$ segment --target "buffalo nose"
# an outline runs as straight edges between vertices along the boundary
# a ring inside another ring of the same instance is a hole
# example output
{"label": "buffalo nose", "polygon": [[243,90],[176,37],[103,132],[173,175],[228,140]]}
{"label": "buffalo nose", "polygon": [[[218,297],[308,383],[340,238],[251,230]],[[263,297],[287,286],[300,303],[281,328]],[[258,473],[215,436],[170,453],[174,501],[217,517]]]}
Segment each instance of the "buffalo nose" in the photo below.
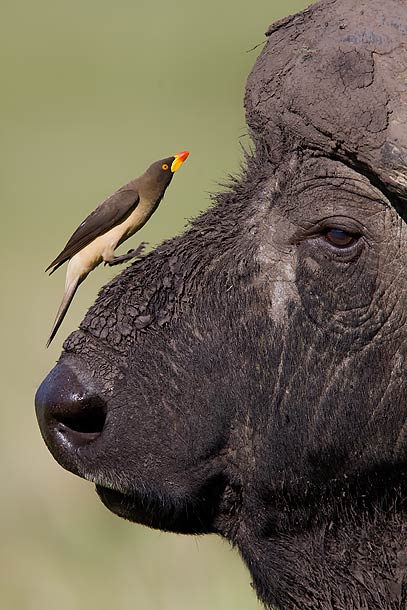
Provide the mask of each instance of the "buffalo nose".
{"label": "buffalo nose", "polygon": [[106,404],[93,387],[91,382],[86,384],[80,380],[84,378],[83,372],[77,373],[66,364],[62,363],[56,365],[44,380],[37,391],[35,399],[36,414],[43,437],[51,452],[56,456],[65,450],[83,446],[95,441],[102,433],[106,418]]}

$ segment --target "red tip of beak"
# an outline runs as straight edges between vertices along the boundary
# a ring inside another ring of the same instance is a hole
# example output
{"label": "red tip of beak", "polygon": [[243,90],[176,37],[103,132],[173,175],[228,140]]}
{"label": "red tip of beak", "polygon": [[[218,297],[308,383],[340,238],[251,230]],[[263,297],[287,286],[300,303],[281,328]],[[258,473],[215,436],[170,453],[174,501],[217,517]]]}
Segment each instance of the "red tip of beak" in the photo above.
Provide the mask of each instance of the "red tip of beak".
{"label": "red tip of beak", "polygon": [[189,154],[189,152],[188,151],[185,151],[178,153],[174,156],[177,158],[181,161],[183,162],[188,158]]}

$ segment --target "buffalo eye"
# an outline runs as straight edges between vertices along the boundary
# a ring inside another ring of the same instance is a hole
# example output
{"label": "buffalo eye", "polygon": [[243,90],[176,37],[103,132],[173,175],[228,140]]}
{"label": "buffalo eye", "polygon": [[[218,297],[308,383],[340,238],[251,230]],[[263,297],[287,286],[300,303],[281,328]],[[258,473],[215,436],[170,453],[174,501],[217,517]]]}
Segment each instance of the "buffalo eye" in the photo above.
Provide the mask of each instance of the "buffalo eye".
{"label": "buffalo eye", "polygon": [[357,241],[359,236],[348,232],[344,230],[335,228],[329,228],[324,234],[325,239],[332,245],[338,248],[344,248],[348,247],[352,245]]}

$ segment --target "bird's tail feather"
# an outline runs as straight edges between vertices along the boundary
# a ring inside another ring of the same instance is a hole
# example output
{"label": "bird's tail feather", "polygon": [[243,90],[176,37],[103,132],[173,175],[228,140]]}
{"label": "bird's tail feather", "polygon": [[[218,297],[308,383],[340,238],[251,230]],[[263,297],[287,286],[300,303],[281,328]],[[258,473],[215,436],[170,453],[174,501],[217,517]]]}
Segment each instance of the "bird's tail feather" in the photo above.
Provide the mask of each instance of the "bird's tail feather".
{"label": "bird's tail feather", "polygon": [[58,310],[51,332],[48,340],[46,345],[47,349],[55,336],[63,320],[72,301],[78,287],[81,279],[77,278],[67,286],[61,303]]}

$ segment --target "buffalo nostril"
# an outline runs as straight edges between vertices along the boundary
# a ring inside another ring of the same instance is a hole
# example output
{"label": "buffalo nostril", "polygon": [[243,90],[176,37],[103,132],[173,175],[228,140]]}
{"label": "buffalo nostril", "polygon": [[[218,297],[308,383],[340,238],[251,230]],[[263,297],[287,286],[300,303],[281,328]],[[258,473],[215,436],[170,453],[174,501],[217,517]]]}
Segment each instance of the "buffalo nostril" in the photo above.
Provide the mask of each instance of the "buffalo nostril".
{"label": "buffalo nostril", "polygon": [[66,446],[66,443],[74,447],[86,445],[99,437],[104,429],[106,418],[106,403],[98,394],[90,379],[85,376],[83,370],[78,373],[62,362],[54,368],[42,383],[37,392],[35,401],[37,417],[42,434],[51,451],[57,452],[61,445]]}
{"label": "buffalo nostril", "polygon": [[73,431],[87,435],[91,435],[95,438],[100,435],[104,427],[106,416],[106,412],[105,403],[98,396],[88,398],[84,401],[80,401],[76,404],[77,410],[63,411],[54,413],[54,419]]}

